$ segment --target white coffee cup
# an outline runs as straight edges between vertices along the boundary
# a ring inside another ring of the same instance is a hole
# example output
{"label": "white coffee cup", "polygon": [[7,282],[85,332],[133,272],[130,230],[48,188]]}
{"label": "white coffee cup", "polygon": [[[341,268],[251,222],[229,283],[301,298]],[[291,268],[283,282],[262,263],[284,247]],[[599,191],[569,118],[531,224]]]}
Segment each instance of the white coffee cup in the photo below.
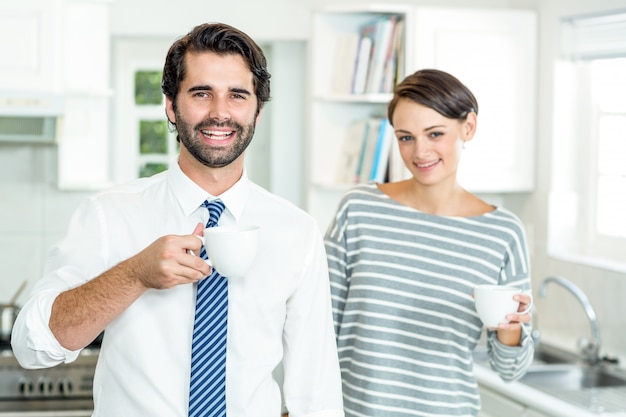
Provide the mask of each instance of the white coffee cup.
{"label": "white coffee cup", "polygon": [[474,288],[474,298],[476,310],[484,325],[489,328],[493,328],[498,327],[499,323],[508,323],[506,316],[510,314],[525,314],[529,312],[533,304],[533,300],[532,295],[528,294],[531,298],[530,303],[524,311],[518,312],[519,302],[513,299],[513,295],[522,293],[522,289],[515,287],[511,287],[496,285],[479,285]]}
{"label": "white coffee cup", "polygon": [[206,228],[202,239],[205,246],[208,259],[207,262],[222,275],[231,278],[239,278],[244,276],[250,269],[257,255],[259,243],[260,229],[258,226],[246,225],[226,225]]}

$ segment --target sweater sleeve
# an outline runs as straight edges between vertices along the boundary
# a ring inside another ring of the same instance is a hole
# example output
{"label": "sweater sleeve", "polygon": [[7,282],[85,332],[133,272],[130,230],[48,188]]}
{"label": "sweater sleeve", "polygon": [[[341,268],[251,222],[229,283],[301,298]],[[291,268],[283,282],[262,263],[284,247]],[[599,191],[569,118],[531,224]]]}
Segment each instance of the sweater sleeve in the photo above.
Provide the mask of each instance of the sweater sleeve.
{"label": "sweater sleeve", "polygon": [[345,232],[347,224],[347,217],[346,213],[348,204],[345,198],[341,203],[337,212],[326,232],[324,240],[329,272],[332,302],[332,308],[335,330],[335,334],[338,336],[339,329],[341,324],[349,287],[349,277],[347,263],[347,245]]}
{"label": "sweater sleeve", "polygon": [[[498,373],[504,381],[515,381],[524,376],[533,360],[534,352],[534,342],[531,336],[532,328],[531,323],[523,323],[520,344],[516,346],[507,346],[499,342],[496,331],[488,331],[487,343],[488,347],[490,364],[493,370]],[[510,238],[507,252],[500,276],[500,285],[516,286],[522,289],[525,293],[532,293],[530,275],[530,266],[527,243],[522,223],[517,217],[511,214],[510,233]]]}

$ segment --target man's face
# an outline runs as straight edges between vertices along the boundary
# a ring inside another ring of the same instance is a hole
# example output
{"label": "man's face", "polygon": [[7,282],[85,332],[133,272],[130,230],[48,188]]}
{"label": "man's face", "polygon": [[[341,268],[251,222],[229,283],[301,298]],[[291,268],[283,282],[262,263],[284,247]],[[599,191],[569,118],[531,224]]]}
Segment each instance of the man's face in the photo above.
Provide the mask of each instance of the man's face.
{"label": "man's face", "polygon": [[181,144],[196,160],[208,167],[217,168],[227,166],[241,156],[251,141],[259,115],[257,111],[257,98],[254,92],[253,75],[240,55],[220,55],[210,52],[188,53],[185,58],[186,64],[186,75],[180,86],[175,109],[171,100],[166,99],[166,109],[169,119],[175,123]]}

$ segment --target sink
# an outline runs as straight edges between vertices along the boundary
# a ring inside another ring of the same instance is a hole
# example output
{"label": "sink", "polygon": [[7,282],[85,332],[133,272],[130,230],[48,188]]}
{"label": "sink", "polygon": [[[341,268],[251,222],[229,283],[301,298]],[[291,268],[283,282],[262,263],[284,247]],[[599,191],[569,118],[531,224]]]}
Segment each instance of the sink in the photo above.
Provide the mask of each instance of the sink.
{"label": "sink", "polygon": [[580,390],[592,388],[621,387],[626,385],[626,375],[617,374],[600,366],[591,366],[579,364],[555,364],[551,365],[532,365],[524,377],[518,381],[537,388],[547,389],[546,388],[565,391],[572,390]]}
{"label": "sink", "polygon": [[[541,392],[547,395],[598,415],[607,415],[613,413],[623,414],[626,409],[626,370],[610,363],[602,363],[595,365],[585,364],[577,354],[542,343],[536,346],[534,359],[526,373],[517,383]],[[489,365],[486,346],[478,345],[474,352],[474,358],[476,365],[489,369]],[[501,388],[507,384],[500,384]],[[499,389],[495,385],[493,389]]]}
{"label": "sink", "polygon": [[575,363],[578,361],[578,357],[574,354],[545,344],[540,344],[535,350],[533,365],[540,364],[558,364]]}
{"label": "sink", "polygon": [[[582,363],[576,354],[545,344],[540,344],[535,350],[534,359],[527,372],[518,382],[540,389],[547,389],[559,391],[578,391],[593,388],[626,387],[626,372],[610,365],[601,364],[593,366]],[[474,359],[476,363],[489,367],[486,347],[480,346],[474,352]]]}

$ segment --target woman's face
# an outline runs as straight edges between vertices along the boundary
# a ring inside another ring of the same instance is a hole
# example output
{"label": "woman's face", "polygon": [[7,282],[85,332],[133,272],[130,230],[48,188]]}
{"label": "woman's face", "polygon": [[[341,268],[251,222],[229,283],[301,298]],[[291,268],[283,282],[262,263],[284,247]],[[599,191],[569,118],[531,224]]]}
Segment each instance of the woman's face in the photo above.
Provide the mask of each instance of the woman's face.
{"label": "woman's face", "polygon": [[458,120],[445,117],[434,110],[417,103],[409,99],[403,99],[398,102],[392,121],[399,148],[403,161],[412,174],[415,180],[424,185],[434,185],[446,182],[455,183],[457,171],[464,142],[469,140],[473,137],[476,126],[476,113],[469,113],[466,120]]}

